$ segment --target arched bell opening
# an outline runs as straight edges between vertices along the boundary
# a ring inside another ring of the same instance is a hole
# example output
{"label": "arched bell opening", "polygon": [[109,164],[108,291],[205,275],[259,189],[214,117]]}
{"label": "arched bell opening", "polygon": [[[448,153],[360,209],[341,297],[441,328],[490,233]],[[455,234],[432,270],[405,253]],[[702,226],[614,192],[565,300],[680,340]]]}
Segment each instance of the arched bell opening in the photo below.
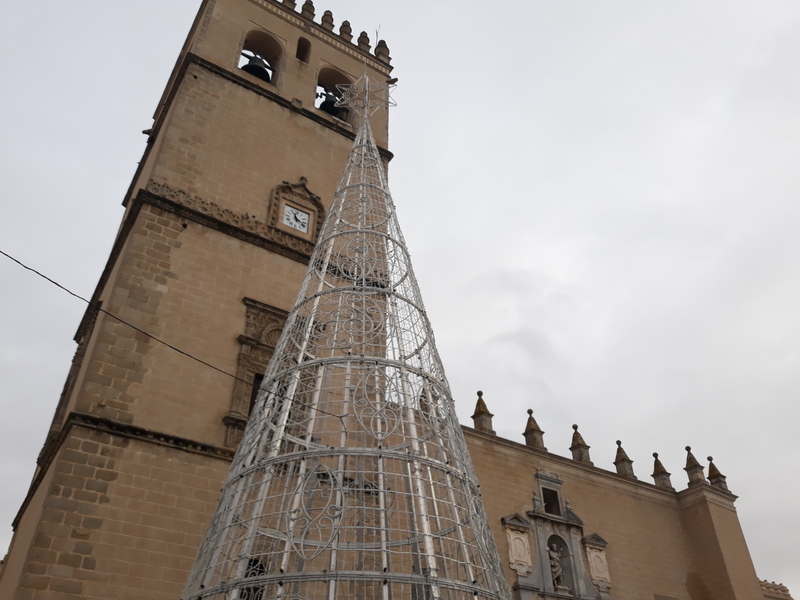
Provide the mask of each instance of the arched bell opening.
{"label": "arched bell opening", "polygon": [[263,31],[255,30],[248,33],[245,39],[238,64],[240,69],[267,83],[275,84],[277,79],[279,65],[282,54],[282,46],[276,38]]}
{"label": "arched bell opening", "polygon": [[339,85],[347,85],[353,83],[350,79],[338,70],[327,67],[320,70],[318,77],[316,90],[315,107],[320,110],[342,121],[349,122],[350,118],[350,114],[348,108],[336,106],[336,102],[340,99],[342,94],[336,86]]}

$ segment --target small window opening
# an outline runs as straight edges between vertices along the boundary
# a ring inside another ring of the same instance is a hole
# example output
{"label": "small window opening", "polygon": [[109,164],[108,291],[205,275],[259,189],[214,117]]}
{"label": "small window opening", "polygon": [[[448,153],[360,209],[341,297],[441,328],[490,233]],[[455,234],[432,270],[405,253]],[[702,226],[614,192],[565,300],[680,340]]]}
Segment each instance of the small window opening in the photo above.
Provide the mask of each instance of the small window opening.
{"label": "small window opening", "polygon": [[311,46],[309,39],[300,37],[297,44],[296,58],[306,63],[309,61],[309,58]]}
{"label": "small window opening", "polygon": [[544,509],[546,513],[558,516],[561,516],[559,496],[558,492],[554,490],[546,488],[542,488],[542,496],[544,504]]}
{"label": "small window opening", "polygon": [[347,121],[349,116],[348,108],[336,106],[336,102],[340,99],[342,94],[337,87],[337,85],[346,85],[352,83],[347,77],[338,71],[330,68],[324,68],[319,73],[316,90],[315,107],[324,112],[334,117],[343,121]]}
{"label": "small window opening", "polygon": [[264,378],[264,374],[255,374],[253,380],[253,385],[251,391],[248,415],[252,414],[255,404],[257,400],[259,391]]}

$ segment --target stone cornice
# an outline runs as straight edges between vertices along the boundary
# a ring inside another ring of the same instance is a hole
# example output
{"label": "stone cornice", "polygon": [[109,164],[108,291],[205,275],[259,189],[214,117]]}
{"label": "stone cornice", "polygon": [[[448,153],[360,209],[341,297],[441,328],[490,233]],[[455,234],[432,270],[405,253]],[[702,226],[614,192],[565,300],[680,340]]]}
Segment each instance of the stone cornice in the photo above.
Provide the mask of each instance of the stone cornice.
{"label": "stone cornice", "polygon": [[263,349],[269,351],[274,351],[275,348],[256,339],[245,335],[241,335],[236,339],[241,345],[245,345],[252,346]]}
{"label": "stone cornice", "polygon": [[735,511],[734,501],[739,497],[728,491],[722,490],[711,485],[707,482],[703,482],[692,486],[677,493],[678,497],[682,504],[688,504],[696,502],[702,498],[713,504]]}
{"label": "stone cornice", "polygon": [[245,296],[242,301],[247,306],[253,307],[276,316],[285,320],[289,317],[289,312],[259,301]]}
{"label": "stone cornice", "polygon": [[84,314],[75,336],[77,341],[95,313],[93,308],[97,303],[143,204],[150,204],[241,240],[266,249],[301,263],[307,265],[314,248],[314,243],[267,224],[248,214],[241,214],[222,207],[213,202],[174,188],[162,183],[151,181],[146,188],[141,190],[130,203],[121,227],[88,308]]}
{"label": "stone cornice", "polygon": [[220,206],[214,202],[158,182],[151,181],[144,190],[140,191],[137,200],[156,206],[237,238],[280,254],[307,265],[314,250],[313,243],[265,223],[246,213],[242,214]]}
{"label": "stone cornice", "polygon": [[40,467],[37,471],[26,496],[12,524],[15,529],[56,456],[73,427],[81,427],[122,437],[139,440],[192,453],[232,462],[235,450],[199,442],[178,436],[164,433],[98,416],[84,413],[72,412],[67,418],[61,430],[57,443],[53,444],[53,450],[44,456]]}
{"label": "stone cornice", "polygon": [[170,447],[196,454],[200,454],[229,461],[233,460],[234,450],[199,442],[178,436],[164,433],[98,416],[84,413],[72,412],[69,417],[68,425],[84,427],[124,437],[139,439],[159,445]]}

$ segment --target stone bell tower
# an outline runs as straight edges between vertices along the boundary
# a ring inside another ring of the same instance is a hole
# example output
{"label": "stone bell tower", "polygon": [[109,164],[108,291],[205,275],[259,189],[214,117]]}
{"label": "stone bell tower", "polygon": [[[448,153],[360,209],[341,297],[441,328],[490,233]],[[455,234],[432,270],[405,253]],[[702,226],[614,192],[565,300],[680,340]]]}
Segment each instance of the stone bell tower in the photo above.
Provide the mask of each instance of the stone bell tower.
{"label": "stone bell tower", "polygon": [[[347,20],[336,29],[330,10],[318,18],[310,0],[298,10],[293,0],[204,0],[154,115],[144,156],[124,199],[125,213],[115,243],[92,302],[76,334],[78,347],[27,497],[14,522],[15,534],[0,575],[0,597],[24,599],[81,597],[171,599],[179,597],[248,415],[254,395],[299,288],[321,226],[355,136],[354,116],[335,105],[339,84],[351,83],[366,73],[378,81],[388,80],[392,69],[387,45],[379,40],[373,49],[365,32],[355,40]],[[384,162],[389,160],[387,111],[381,108],[370,120]]]}

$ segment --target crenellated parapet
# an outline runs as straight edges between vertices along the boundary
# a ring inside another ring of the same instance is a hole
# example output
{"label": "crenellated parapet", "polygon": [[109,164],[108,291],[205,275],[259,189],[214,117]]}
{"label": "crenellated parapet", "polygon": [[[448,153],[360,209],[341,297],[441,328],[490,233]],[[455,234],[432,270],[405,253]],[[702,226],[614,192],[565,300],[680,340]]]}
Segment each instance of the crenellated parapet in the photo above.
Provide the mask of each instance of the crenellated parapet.
{"label": "crenellated parapet", "polygon": [[[337,34],[335,30],[335,23],[332,11],[326,9],[320,19],[319,23],[315,22],[316,10],[312,0],[305,0],[300,8],[299,16],[307,21],[316,25],[327,32],[361,51],[366,53],[387,65],[391,64],[390,52],[385,40],[378,40],[373,51],[369,36],[366,31],[361,31],[354,44],[351,23],[347,20],[342,21]],[[293,0],[284,0],[280,2],[276,0],[271,0],[287,9],[297,13],[297,2]]]}

